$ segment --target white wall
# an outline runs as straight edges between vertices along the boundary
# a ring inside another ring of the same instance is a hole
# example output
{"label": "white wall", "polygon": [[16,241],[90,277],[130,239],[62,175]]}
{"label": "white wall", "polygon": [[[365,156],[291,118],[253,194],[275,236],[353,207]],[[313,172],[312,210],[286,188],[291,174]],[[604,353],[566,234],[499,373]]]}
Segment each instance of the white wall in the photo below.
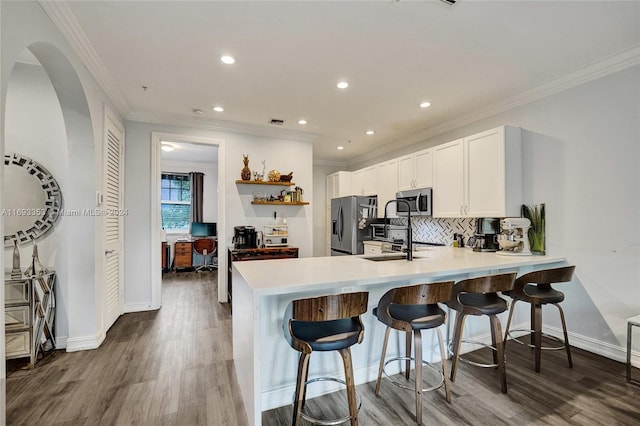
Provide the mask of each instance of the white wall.
{"label": "white wall", "polygon": [[[5,116],[4,109],[11,72],[17,60],[25,49],[29,48],[52,78],[65,122],[66,142],[68,158],[65,187],[63,193],[65,207],[72,209],[95,209],[95,191],[102,186],[102,149],[103,115],[105,107],[116,110],[68,43],[37,2],[0,2],[2,25],[0,73],[2,77],[0,87],[1,101],[0,132],[3,136],[6,128],[11,129],[10,116]],[[65,261],[68,273],[66,281],[60,280],[56,294],[60,301],[60,314],[68,317],[68,331],[62,327],[56,331],[60,338],[58,342],[74,350],[85,348],[97,347],[104,337],[102,309],[103,303],[102,250],[102,223],[94,217],[75,217],[72,226],[65,226],[63,247],[67,243],[68,254],[55,260],[56,266]],[[49,141],[41,141],[41,150],[47,150]],[[0,143],[0,150],[5,151],[4,137]],[[56,170],[46,160],[42,164],[51,169]],[[4,353],[3,344],[0,355]]]}
{"label": "white wall", "polygon": [[[128,121],[126,125],[127,143],[125,194],[125,205],[131,214],[125,219],[125,251],[128,255],[125,270],[125,306],[151,306],[151,270],[144,265],[150,265],[149,243],[151,234],[150,225],[151,133],[158,132],[217,139],[224,141],[226,153],[226,172],[225,187],[218,190],[225,191],[226,204],[223,217],[218,218],[218,227],[225,226],[226,240],[219,242],[219,253],[224,252],[231,243],[234,225],[252,225],[259,229],[273,219],[274,210],[278,217],[287,217],[289,225],[289,245],[300,247],[299,256],[304,257],[312,256],[313,215],[312,206],[263,206],[251,204],[253,191],[277,193],[284,187],[238,185],[234,182],[240,178],[240,172],[243,166],[242,155],[248,153],[250,160],[249,167],[253,170],[262,170],[261,160],[266,160],[267,171],[276,169],[284,173],[293,172],[293,182],[304,189],[306,199],[313,199],[312,147],[310,143],[283,139],[263,137],[204,129]],[[225,256],[219,256],[219,264],[224,268]]]}
{"label": "white wall", "polygon": [[[640,313],[640,88],[640,67],[634,67],[595,80],[434,137],[406,149],[409,153],[505,124],[523,127],[523,152],[524,200],[527,204],[546,203],[547,225],[547,249],[549,254],[566,256],[569,263],[576,265],[576,277],[571,285],[557,286],[567,295],[564,304],[572,343],[618,359],[623,359],[626,342],[626,318]],[[543,316],[544,325],[559,328],[557,314],[552,306]],[[357,169],[370,163],[363,163],[353,167]],[[640,341],[634,348],[640,350]]]}
{"label": "white wall", "polygon": [[[67,187],[67,178],[68,158],[65,127],[59,101],[49,78],[41,65],[21,63],[17,63],[14,68],[10,77],[6,100],[5,148],[5,153],[16,153],[33,159],[49,170],[60,186],[63,198]],[[67,226],[72,226],[76,217],[66,217],[61,215],[52,230],[44,237],[37,241],[40,262],[47,268],[56,271],[60,282],[68,282],[67,255],[63,237]],[[67,336],[68,326],[66,313],[68,301],[62,292],[57,301],[56,335]],[[19,246],[22,271],[26,270],[31,265],[32,244]],[[4,180],[3,189],[8,198],[9,192],[18,193],[26,189],[12,185],[12,182]],[[4,265],[12,265],[13,248],[4,249]],[[4,209],[12,207],[3,204]]]}

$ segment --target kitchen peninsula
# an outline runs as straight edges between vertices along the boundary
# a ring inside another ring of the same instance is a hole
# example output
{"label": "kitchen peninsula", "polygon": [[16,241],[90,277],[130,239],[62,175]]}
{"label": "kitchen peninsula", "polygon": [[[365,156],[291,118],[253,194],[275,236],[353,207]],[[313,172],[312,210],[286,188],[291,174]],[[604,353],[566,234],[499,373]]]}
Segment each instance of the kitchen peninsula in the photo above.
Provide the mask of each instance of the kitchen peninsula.
{"label": "kitchen peninsula", "polygon": [[[282,318],[286,307],[291,300],[332,293],[362,291],[369,291],[368,312],[362,316],[365,327],[365,336],[362,344],[351,347],[356,385],[375,380],[384,330],[370,312],[377,304],[380,297],[389,289],[397,286],[445,280],[456,280],[483,275],[514,271],[520,274],[534,270],[564,265],[564,257],[540,256],[501,256],[494,253],[480,253],[467,249],[447,247],[435,247],[414,252],[414,261],[401,260],[373,261],[364,256],[345,256],[271,260],[233,263],[233,278],[234,309],[233,318],[233,358],[249,424],[260,425],[262,411],[291,403],[297,371],[297,353],[290,348],[283,337]],[[314,353],[310,361],[309,377],[326,376],[338,376],[342,370],[339,358],[330,353]],[[391,343],[388,355],[393,356],[403,345]],[[439,356],[430,360],[431,351],[427,350],[424,355],[426,361],[440,361]],[[432,343],[430,334],[425,333],[425,347],[430,347]],[[308,398],[315,396],[316,391],[308,389]]]}

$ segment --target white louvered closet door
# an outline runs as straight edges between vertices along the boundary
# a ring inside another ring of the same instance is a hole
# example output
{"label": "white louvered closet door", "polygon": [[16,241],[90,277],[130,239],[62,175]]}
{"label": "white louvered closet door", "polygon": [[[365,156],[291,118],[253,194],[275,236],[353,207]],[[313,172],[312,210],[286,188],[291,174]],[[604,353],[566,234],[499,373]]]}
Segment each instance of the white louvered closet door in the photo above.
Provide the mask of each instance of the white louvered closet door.
{"label": "white louvered closet door", "polygon": [[126,212],[123,208],[122,195],[123,171],[123,152],[124,132],[119,124],[111,118],[110,114],[106,114],[105,121],[106,125],[104,147],[104,186],[102,210],[104,223],[104,236],[105,258],[104,264],[105,302],[105,331],[109,329],[115,321],[123,312],[123,290],[122,286],[123,266],[123,218]]}

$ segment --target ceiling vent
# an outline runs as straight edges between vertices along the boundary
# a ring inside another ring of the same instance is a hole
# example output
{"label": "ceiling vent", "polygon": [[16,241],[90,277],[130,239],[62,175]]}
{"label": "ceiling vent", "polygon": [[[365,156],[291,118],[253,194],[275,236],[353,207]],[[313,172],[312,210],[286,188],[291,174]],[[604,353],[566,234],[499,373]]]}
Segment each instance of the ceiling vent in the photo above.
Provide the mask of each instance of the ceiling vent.
{"label": "ceiling vent", "polygon": [[284,120],[280,119],[271,118],[269,122],[269,124],[273,125],[282,126],[284,124]]}

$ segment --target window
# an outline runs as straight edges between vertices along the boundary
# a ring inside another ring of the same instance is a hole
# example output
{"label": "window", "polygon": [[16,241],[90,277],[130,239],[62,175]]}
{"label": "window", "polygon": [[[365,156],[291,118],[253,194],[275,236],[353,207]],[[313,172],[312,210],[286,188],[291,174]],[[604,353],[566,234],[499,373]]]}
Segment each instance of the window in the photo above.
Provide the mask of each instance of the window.
{"label": "window", "polygon": [[162,173],[161,178],[161,207],[162,227],[166,230],[171,230],[184,232],[188,232],[191,221],[191,200],[190,179],[188,174],[172,173]]}

